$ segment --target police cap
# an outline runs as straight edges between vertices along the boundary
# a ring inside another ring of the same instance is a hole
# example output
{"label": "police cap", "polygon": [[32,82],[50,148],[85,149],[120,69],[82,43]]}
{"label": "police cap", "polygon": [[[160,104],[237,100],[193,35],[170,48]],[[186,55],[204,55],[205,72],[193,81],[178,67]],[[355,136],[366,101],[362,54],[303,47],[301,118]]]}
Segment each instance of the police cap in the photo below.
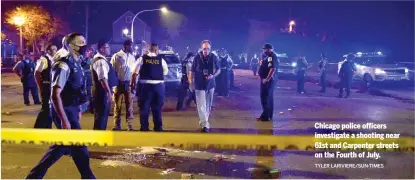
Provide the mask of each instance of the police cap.
{"label": "police cap", "polygon": [[354,59],[356,56],[352,53],[351,53],[347,55],[347,59]]}
{"label": "police cap", "polygon": [[267,43],[266,43],[263,48],[264,49],[273,49],[273,46],[271,44]]}

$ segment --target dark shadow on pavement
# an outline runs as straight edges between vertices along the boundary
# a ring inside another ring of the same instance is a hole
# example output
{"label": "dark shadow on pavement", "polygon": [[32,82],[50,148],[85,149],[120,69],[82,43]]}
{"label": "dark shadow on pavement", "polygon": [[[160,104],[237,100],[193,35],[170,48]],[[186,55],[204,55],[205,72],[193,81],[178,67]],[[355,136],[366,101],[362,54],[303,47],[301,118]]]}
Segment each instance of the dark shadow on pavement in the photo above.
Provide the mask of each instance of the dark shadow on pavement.
{"label": "dark shadow on pavement", "polygon": [[251,163],[233,162],[225,160],[221,160],[217,161],[213,159],[211,160],[202,159],[187,157],[173,156],[160,154],[152,154],[148,155],[142,154],[127,154],[117,153],[95,152],[90,152],[90,157],[94,159],[109,160],[116,160],[131,163],[138,164],[144,167],[150,168],[154,168],[164,170],[174,168],[173,171],[193,174],[197,174],[202,173],[209,176],[217,176],[224,177],[245,179],[252,178],[257,178],[264,179],[269,177],[266,173],[261,174],[259,173],[252,174],[246,169],[250,168],[269,169],[264,166]]}

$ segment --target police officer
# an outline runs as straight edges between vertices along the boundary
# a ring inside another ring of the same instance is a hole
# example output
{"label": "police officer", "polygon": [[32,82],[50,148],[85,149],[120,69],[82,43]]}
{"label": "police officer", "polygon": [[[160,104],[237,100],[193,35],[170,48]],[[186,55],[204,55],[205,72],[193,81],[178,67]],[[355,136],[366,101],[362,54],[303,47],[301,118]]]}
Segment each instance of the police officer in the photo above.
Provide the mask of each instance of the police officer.
{"label": "police officer", "polygon": [[300,56],[297,60],[297,64],[296,69],[297,67],[297,92],[303,94],[304,92],[305,77],[307,68],[308,68],[308,64],[306,58],[304,56]]}
{"label": "police officer", "polygon": [[57,51],[57,47],[52,44],[47,46],[46,51],[46,55],[43,56],[39,59],[35,69],[35,76],[36,82],[40,91],[42,103],[42,107],[38,115],[35,123],[34,128],[52,128],[52,120],[49,102],[51,94],[51,86],[50,88],[51,83],[50,76],[53,56],[55,55]]}
{"label": "police officer", "polygon": [[257,54],[254,54],[253,58],[252,58],[250,63],[250,67],[253,72],[254,76],[258,75],[257,74],[258,68],[258,64],[259,60],[257,56]]}
{"label": "police officer", "polygon": [[327,79],[326,81],[327,72],[326,70],[328,61],[326,52],[321,54],[321,59],[318,64],[320,71],[320,80],[321,88],[323,88],[319,91],[323,93],[326,91],[326,87]]}
{"label": "police officer", "polygon": [[196,103],[195,94],[189,90],[189,86],[188,75],[192,65],[195,55],[193,52],[189,52],[186,56],[182,63],[182,74],[181,85],[178,96],[178,100],[176,108],[178,111],[183,109],[183,103],[186,98],[186,106],[189,107],[192,100]]}
{"label": "police officer", "polygon": [[[52,83],[51,101],[53,108],[53,120],[56,121],[57,128],[70,130],[71,129],[81,129],[79,121],[80,104],[86,101],[86,97],[80,93],[83,91],[84,77],[81,65],[80,64],[80,56],[86,51],[86,39],[79,33],[71,33],[67,39],[69,51],[69,55],[56,61],[52,66]],[[30,172],[26,179],[42,179],[49,168],[65,154],[67,153],[71,155],[77,168],[81,175],[81,179],[96,179],[90,167],[89,154],[86,146],[71,146],[53,145],[40,161]]]}
{"label": "police officer", "polygon": [[355,64],[354,64],[353,60],[355,59],[355,55],[354,54],[350,54],[346,56],[346,61],[342,64],[341,65],[338,76],[339,76],[340,80],[339,94],[338,96],[339,98],[343,97],[343,91],[345,88],[346,94],[345,98],[348,98],[350,95],[350,90],[352,83],[354,73],[356,70]]}
{"label": "police officer", "polygon": [[218,82],[218,88],[217,86],[218,92],[218,96],[228,97],[229,95],[231,70],[233,65],[233,62],[229,55],[227,54],[226,50],[222,50],[220,54],[219,55],[219,63],[221,67],[221,72],[217,78],[216,78]]}
{"label": "police officer", "polygon": [[273,97],[274,87],[276,83],[276,79],[275,72],[278,72],[279,61],[276,54],[273,51],[273,46],[270,44],[265,44],[263,48],[264,52],[263,56],[260,62],[260,65],[258,73],[260,77],[261,81],[260,88],[260,94],[262,107],[263,111],[261,115],[257,120],[262,121],[272,121],[273,115],[273,109],[274,99]]}
{"label": "police officer", "polygon": [[106,57],[110,55],[110,47],[108,43],[103,40],[99,40],[97,44],[97,48],[98,52],[93,58],[91,70],[92,71],[93,89],[93,95],[94,117],[94,130],[106,130],[107,126],[108,118],[110,112],[112,97],[112,88],[115,88],[118,84],[118,79],[115,71],[113,67],[109,61]]}
{"label": "police officer", "polygon": [[83,69],[85,78],[86,93],[88,98],[89,103],[87,109],[92,113],[93,113],[93,109],[92,100],[93,100],[92,95],[92,80],[91,67],[93,56],[93,49],[92,47],[88,47],[86,51],[85,55],[82,59],[81,65]]}
{"label": "police officer", "polygon": [[20,78],[22,83],[23,88],[24,104],[29,107],[30,103],[29,96],[29,92],[31,93],[33,98],[34,104],[41,104],[40,100],[39,102],[38,91],[36,81],[34,75],[35,64],[30,58],[30,56],[27,52],[23,55],[19,54],[18,57],[20,61],[16,64],[13,70]]}
{"label": "police officer", "polygon": [[154,127],[154,131],[163,131],[162,124],[162,106],[164,105],[165,93],[164,80],[164,76],[168,74],[168,69],[166,61],[158,54],[159,50],[157,44],[152,43],[150,48],[150,52],[138,59],[134,68],[133,69],[133,74],[130,83],[130,87],[134,89],[137,76],[139,76],[140,90],[140,99],[139,103],[140,111],[140,122],[141,126],[140,131],[149,131],[149,124],[148,122],[150,110],[152,111]]}

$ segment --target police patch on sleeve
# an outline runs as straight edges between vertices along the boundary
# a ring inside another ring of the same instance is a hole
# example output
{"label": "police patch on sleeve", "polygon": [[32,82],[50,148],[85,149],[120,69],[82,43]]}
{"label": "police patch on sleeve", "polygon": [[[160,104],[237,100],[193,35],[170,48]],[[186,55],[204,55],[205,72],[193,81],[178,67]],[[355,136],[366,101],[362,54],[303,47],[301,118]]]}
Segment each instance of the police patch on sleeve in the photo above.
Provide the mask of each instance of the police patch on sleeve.
{"label": "police patch on sleeve", "polygon": [[60,62],[58,66],[58,68],[64,70],[65,71],[69,71],[69,68],[67,64],[65,63]]}

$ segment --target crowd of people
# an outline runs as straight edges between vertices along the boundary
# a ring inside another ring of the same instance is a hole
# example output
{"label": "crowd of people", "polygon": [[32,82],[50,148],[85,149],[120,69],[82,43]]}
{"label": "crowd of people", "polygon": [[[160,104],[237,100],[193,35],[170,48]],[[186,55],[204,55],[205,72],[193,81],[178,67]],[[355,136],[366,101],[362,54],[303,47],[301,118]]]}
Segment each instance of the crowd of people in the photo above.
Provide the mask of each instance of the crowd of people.
{"label": "crowd of people", "polygon": [[[43,104],[35,123],[34,128],[52,128],[52,123],[59,129],[82,129],[79,122],[83,112],[89,111],[94,113],[94,130],[106,130],[111,106],[114,102],[114,117],[112,130],[121,130],[121,116],[122,98],[125,102],[126,120],[128,130],[134,130],[133,121],[134,117],[133,102],[135,96],[139,97],[140,131],[149,131],[149,116],[151,110],[155,133],[163,131],[162,110],[165,98],[164,76],[168,73],[167,63],[159,53],[158,45],[154,43],[150,45],[148,52],[137,58],[132,54],[132,40],[126,40],[123,44],[123,48],[113,55],[111,59],[107,59],[111,51],[110,45],[105,41],[101,40],[97,42],[96,53],[87,43],[83,35],[79,33],[72,33],[63,38],[62,48],[58,50],[56,45],[49,45],[46,49],[46,53],[36,63],[31,61],[27,53],[18,55],[19,60],[13,70],[21,79],[24,92],[24,105],[30,105],[29,92],[31,92],[35,104]],[[208,40],[203,40],[200,52],[188,53],[182,63],[182,84],[178,95],[177,110],[181,110],[185,100],[188,107],[193,100],[196,104],[200,127],[202,132],[209,132],[210,126],[210,117],[215,91],[221,96],[228,97],[231,83],[233,61],[224,49],[217,54],[211,51],[212,43]],[[263,48],[264,52],[253,69],[254,75],[258,74],[261,80],[260,91],[260,97],[263,111],[257,121],[273,121],[273,93],[277,78],[279,60],[271,44],[265,44]],[[80,173],[82,178],[95,178],[90,167],[87,146],[67,146],[53,145],[38,164],[31,170],[27,178],[43,178],[47,170],[51,166],[63,155],[71,155]],[[342,66],[339,75],[344,79],[342,83],[348,89],[349,68],[350,63],[345,62]],[[300,58],[303,65],[298,66],[297,76],[304,76],[304,72],[307,66],[304,58]],[[324,54],[320,65],[323,80],[326,61]],[[303,91],[304,80],[299,80],[299,92]],[[38,88],[40,90],[41,102],[38,96]],[[353,59],[351,55],[346,59]],[[348,96],[350,91],[346,90]]]}

